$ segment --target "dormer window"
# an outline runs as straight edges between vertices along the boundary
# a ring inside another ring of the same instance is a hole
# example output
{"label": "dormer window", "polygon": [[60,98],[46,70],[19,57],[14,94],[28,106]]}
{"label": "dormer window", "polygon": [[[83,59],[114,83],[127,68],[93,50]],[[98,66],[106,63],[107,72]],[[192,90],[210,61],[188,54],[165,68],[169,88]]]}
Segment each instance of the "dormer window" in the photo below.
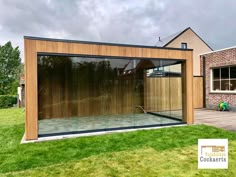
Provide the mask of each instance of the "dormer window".
{"label": "dormer window", "polygon": [[181,43],[181,48],[183,49],[187,49],[187,43]]}

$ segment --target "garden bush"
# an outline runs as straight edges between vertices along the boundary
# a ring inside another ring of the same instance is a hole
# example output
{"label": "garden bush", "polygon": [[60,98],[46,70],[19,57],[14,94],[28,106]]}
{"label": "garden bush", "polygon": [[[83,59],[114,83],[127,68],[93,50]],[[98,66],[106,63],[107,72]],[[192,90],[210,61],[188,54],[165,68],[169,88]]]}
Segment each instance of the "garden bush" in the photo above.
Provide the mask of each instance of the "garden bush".
{"label": "garden bush", "polygon": [[17,103],[17,96],[13,95],[0,95],[0,108],[7,108],[11,107],[15,104]]}

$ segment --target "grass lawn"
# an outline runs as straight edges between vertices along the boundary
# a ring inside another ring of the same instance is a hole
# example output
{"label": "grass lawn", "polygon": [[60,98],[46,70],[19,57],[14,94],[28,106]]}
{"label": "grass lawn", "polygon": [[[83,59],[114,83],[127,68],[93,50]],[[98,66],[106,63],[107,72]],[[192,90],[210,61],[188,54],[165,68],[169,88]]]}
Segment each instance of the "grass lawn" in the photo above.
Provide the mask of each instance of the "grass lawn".
{"label": "grass lawn", "polygon": [[[176,176],[211,176],[230,177],[236,176],[236,133],[204,125],[199,125],[151,130],[147,130],[125,133],[118,133],[99,136],[87,137],[29,144],[19,144],[24,132],[24,111],[21,109],[2,109],[0,112],[0,176],[80,176],[169,176],[167,177]],[[198,138],[229,138],[229,170],[197,170],[197,142]]]}

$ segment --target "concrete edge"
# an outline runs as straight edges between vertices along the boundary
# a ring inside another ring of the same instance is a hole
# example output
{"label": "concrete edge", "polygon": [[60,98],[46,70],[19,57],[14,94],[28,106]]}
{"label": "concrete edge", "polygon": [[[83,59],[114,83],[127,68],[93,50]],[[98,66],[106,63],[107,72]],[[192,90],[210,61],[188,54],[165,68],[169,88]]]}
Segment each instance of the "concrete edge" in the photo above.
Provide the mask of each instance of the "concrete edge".
{"label": "concrete edge", "polygon": [[39,142],[51,141],[56,140],[60,140],[72,138],[85,137],[92,136],[96,136],[108,134],[115,133],[129,132],[143,130],[159,129],[164,128],[176,127],[187,126],[187,124],[181,124],[179,125],[164,126],[160,127],[140,128],[136,129],[118,130],[108,131],[97,132],[89,133],[77,134],[61,135],[57,136],[43,137],[39,138],[36,140],[25,140],[25,133],[23,136],[20,144],[34,143]]}

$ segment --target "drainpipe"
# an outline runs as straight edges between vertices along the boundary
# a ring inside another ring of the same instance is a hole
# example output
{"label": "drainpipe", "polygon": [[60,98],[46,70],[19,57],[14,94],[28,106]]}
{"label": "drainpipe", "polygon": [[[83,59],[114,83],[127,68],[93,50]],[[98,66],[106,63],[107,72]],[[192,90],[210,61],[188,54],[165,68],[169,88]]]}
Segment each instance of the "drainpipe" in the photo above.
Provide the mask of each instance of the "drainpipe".
{"label": "drainpipe", "polygon": [[205,68],[206,70],[205,65],[205,56],[202,56],[203,68],[203,107],[206,108],[206,71]]}

